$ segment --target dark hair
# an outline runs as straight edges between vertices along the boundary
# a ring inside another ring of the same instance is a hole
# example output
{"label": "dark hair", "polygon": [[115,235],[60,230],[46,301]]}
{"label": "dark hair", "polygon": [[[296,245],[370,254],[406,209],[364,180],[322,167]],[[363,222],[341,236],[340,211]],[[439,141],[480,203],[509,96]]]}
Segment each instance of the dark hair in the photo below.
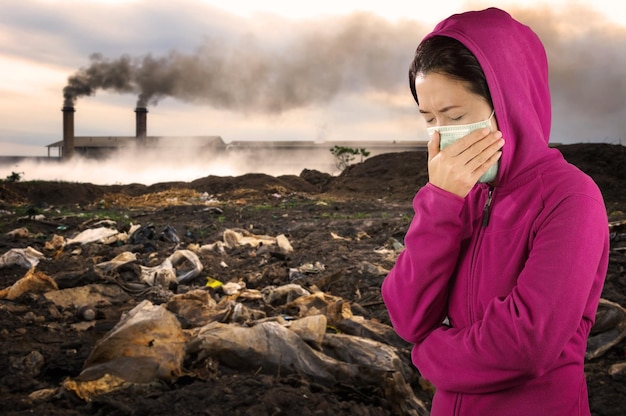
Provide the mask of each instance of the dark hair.
{"label": "dark hair", "polygon": [[420,43],[416,51],[414,59],[409,68],[409,82],[412,95],[418,105],[419,103],[415,87],[415,79],[418,74],[439,73],[467,83],[469,91],[484,97],[493,109],[493,104],[487,83],[485,75],[478,61],[469,49],[456,39],[445,36],[434,36]]}

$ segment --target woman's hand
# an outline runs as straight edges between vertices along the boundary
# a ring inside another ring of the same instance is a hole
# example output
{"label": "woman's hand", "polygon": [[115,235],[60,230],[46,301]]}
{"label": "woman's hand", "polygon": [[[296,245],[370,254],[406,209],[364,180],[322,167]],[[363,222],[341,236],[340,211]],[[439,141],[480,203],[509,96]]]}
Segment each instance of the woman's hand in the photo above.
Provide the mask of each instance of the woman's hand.
{"label": "woman's hand", "polygon": [[439,132],[435,132],[428,144],[428,162],[429,182],[438,187],[461,197],[465,197],[483,174],[500,159],[504,142],[501,131],[490,132],[488,128],[474,131],[443,149],[439,149],[440,141]]}

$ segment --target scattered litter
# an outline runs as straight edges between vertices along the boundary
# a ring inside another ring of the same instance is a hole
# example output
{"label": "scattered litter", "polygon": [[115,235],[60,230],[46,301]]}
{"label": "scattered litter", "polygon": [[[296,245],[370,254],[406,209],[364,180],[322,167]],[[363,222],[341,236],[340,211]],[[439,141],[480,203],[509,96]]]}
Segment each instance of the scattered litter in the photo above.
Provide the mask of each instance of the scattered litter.
{"label": "scattered litter", "polygon": [[44,250],[48,256],[53,257],[60,255],[63,251],[64,247],[66,244],[64,237],[54,233],[50,240],[49,240],[44,243]]}
{"label": "scattered litter", "polygon": [[331,237],[336,240],[350,241],[350,238],[343,237],[333,232],[331,232]]}
{"label": "scattered litter", "polygon": [[151,286],[159,286],[167,289],[179,283],[184,283],[194,278],[200,274],[203,269],[203,265],[198,257],[193,251],[187,250],[177,250],[161,264],[153,267],[149,267],[141,265],[141,276],[140,280]]}
{"label": "scattered litter", "polygon": [[66,242],[67,245],[79,244],[100,243],[109,244],[117,241],[117,237],[120,233],[116,230],[111,228],[105,227],[97,227],[99,228],[94,228],[83,231],[76,236],[72,238],[67,239]]}
{"label": "scattered litter", "polygon": [[611,377],[616,380],[626,380],[626,362],[619,362],[621,363],[616,363],[611,365],[609,368],[608,372]]}
{"label": "scattered litter", "polygon": [[276,242],[278,246],[283,253],[288,254],[293,252],[293,248],[289,241],[285,235],[281,234],[276,237]]}
{"label": "scattered litter", "polygon": [[324,334],[322,344],[323,352],[332,351],[337,352],[337,358],[317,350],[309,344],[307,340],[318,340],[319,325],[310,325],[310,322],[299,325],[290,324],[297,328],[297,332],[274,321],[268,321],[249,327],[213,322],[193,331],[188,350],[200,360],[215,359],[230,368],[246,371],[256,371],[260,369],[267,374],[286,374],[295,373],[307,376],[322,384],[331,385],[342,383],[354,386],[364,386],[379,385],[386,395],[398,399],[389,401],[396,408],[397,414],[416,415],[428,415],[427,406],[417,398],[404,378],[403,372],[409,372],[402,367],[402,361],[394,348],[372,340],[361,339],[345,335]]}
{"label": "scattered litter", "polygon": [[21,227],[6,233],[7,236],[17,238],[26,238],[31,236],[30,232],[29,231],[26,227]]}
{"label": "scattered litter", "polygon": [[222,285],[222,292],[227,295],[232,295],[241,292],[246,286],[244,282],[228,282]]}
{"label": "scattered litter", "polygon": [[282,305],[290,302],[302,296],[309,295],[311,293],[298,284],[286,284],[278,287],[272,286],[268,286],[262,289],[261,290],[264,302],[269,305]]}
{"label": "scattered litter", "polygon": [[113,271],[126,264],[137,261],[136,254],[132,252],[126,251],[119,254],[111,260],[103,262],[96,264],[96,268],[97,267],[104,271]]}
{"label": "scattered litter", "polygon": [[601,297],[596,315],[596,321],[591,329],[591,333],[587,341],[587,348],[585,358],[590,360],[599,357],[626,338],[626,310],[620,305]]}
{"label": "scattered litter", "polygon": [[224,284],[222,282],[216,279],[210,278],[212,277],[207,277],[207,281],[205,286],[215,289],[220,287]]}
{"label": "scattered litter", "polygon": [[44,273],[37,271],[32,267],[24,276],[12,285],[7,288],[0,290],[0,299],[4,299],[13,300],[17,299],[26,293],[41,293],[58,290],[58,287],[55,281],[50,277]]}
{"label": "scattered litter", "polygon": [[144,300],[124,316],[114,328],[97,343],[84,364],[83,371],[75,378],[69,378],[63,381],[63,388],[84,400],[91,401],[95,396],[137,384],[146,384],[160,381],[173,382],[184,373],[183,364],[187,339],[177,318],[163,305],[155,306],[150,301]]}
{"label": "scattered litter", "polygon": [[0,268],[15,265],[30,269],[38,265],[40,260],[44,259],[44,255],[30,246],[25,248],[17,248],[11,249],[0,256]]}

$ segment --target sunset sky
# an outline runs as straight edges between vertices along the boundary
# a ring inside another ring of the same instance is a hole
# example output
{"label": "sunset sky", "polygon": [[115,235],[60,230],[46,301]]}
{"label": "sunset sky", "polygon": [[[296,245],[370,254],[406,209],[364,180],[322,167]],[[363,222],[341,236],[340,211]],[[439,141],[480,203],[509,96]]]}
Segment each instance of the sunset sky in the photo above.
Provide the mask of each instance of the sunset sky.
{"label": "sunset sky", "polygon": [[[71,77],[95,65],[113,65],[130,62],[146,70],[149,63],[157,75],[159,68],[174,66],[181,78],[153,81],[154,95],[148,97],[148,136],[220,135],[226,143],[235,140],[424,140],[427,136],[408,89],[407,69],[417,43],[438,21],[453,13],[496,5],[532,27],[545,42],[551,64],[551,84],[554,108],[552,142],[593,142],[626,143],[626,5],[615,6],[613,1],[511,1],[487,2],[439,1],[434,2],[321,0],[310,2],[279,1],[123,0],[114,1],[26,0],[16,1],[0,0],[0,155],[46,155],[46,145],[62,139],[63,92]],[[131,136],[135,134],[135,109],[139,99],[136,89],[99,89],[75,99],[75,135],[80,136]]]}

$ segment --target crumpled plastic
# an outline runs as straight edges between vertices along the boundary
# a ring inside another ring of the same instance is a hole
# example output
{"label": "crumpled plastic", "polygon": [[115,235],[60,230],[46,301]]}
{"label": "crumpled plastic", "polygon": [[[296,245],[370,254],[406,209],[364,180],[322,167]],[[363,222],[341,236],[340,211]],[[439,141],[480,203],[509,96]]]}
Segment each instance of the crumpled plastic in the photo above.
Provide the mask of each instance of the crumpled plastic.
{"label": "crumpled plastic", "polygon": [[596,321],[591,329],[590,335],[588,338],[585,358],[589,360],[599,357],[626,338],[626,309],[617,303],[601,298],[599,301],[598,309],[596,313]]}
{"label": "crumpled plastic", "polygon": [[177,250],[161,264],[153,267],[141,266],[141,280],[151,286],[159,286],[167,288],[172,284],[185,283],[191,280],[200,274],[203,270],[203,266],[198,256],[192,250]]}
{"label": "crumpled plastic", "polygon": [[38,265],[39,261],[45,257],[44,254],[29,246],[25,248],[13,248],[3,254],[0,258],[0,267],[4,267],[13,265],[17,265],[25,268],[30,269]]}
{"label": "crumpled plastic", "polygon": [[58,287],[55,281],[50,277],[42,272],[36,271],[32,267],[24,276],[12,285],[4,289],[0,290],[0,299],[5,299],[14,300],[26,293],[44,293],[49,291],[58,290]]}
{"label": "crumpled plastic", "polygon": [[63,388],[74,393],[83,400],[91,401],[95,396],[137,384],[146,384],[160,381],[173,382],[184,373],[183,364],[187,339],[176,316],[167,310],[164,305],[153,305],[149,300],[144,300],[125,315],[115,327],[97,343],[87,359],[81,373],[75,378],[68,378],[62,382]]}
{"label": "crumpled plastic", "polygon": [[88,229],[80,233],[74,237],[66,240],[66,245],[80,244],[97,243],[103,243],[108,244],[117,241],[118,237],[119,231],[111,228],[105,227],[100,227],[98,228]]}
{"label": "crumpled plastic", "polygon": [[340,334],[324,334],[321,339],[314,335],[304,337],[316,340],[315,344],[321,345],[323,352],[311,347],[301,335],[310,327],[314,333],[320,329],[319,325],[299,325],[300,335],[275,321],[268,321],[249,327],[212,322],[196,330],[191,339],[188,347],[190,352],[197,355],[198,359],[216,359],[221,363],[231,368],[247,371],[262,371],[267,374],[274,374],[278,372],[282,374],[293,373],[301,374],[328,385],[339,383],[350,385],[380,385],[393,400],[399,414],[414,415],[428,415],[427,407],[415,396],[404,376],[410,372],[399,356],[395,348],[373,340]]}

